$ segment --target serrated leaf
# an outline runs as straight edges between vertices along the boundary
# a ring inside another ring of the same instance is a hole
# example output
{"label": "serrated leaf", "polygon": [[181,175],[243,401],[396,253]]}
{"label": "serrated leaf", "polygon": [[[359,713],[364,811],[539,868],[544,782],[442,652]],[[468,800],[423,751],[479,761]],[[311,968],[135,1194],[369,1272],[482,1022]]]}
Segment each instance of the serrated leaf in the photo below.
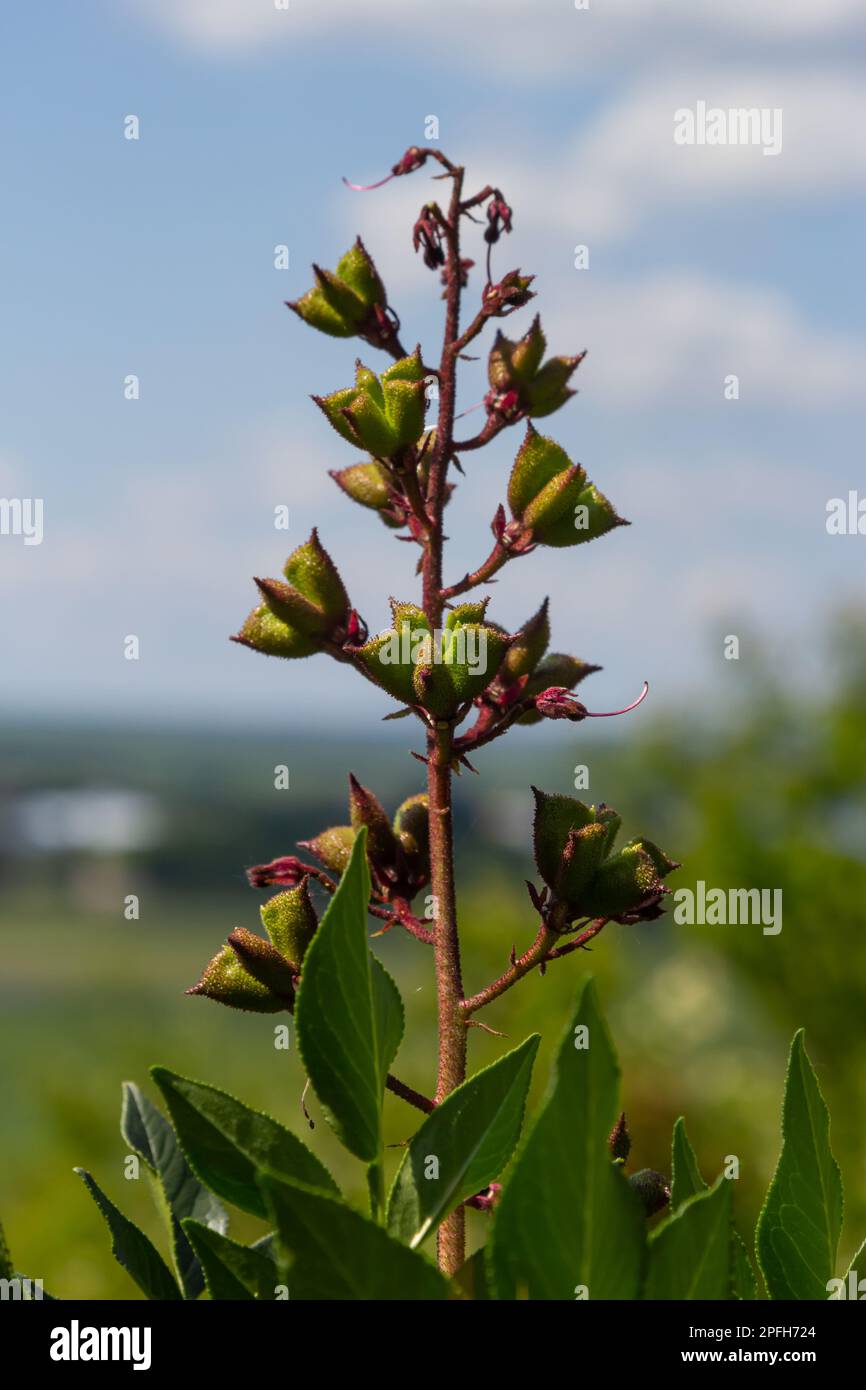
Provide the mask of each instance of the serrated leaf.
{"label": "serrated leaf", "polygon": [[336,1191],[336,1184],[328,1171],[297,1137],[269,1115],[253,1110],[221,1090],[177,1075],[157,1066],[151,1073],[165,1100],[181,1145],[190,1167],[202,1183],[220,1197],[243,1210],[262,1217],[267,1213],[255,1178],[260,1170],[268,1169],[322,1188]]}
{"label": "serrated leaf", "polygon": [[577,1287],[585,1287],[591,1299],[629,1300],[637,1297],[645,1249],[645,1221],[641,1205],[617,1165],[611,1164],[606,1141],[618,1113],[619,1068],[591,981],[586,981],[574,1019],[560,1047],[549,1093],[519,1153],[495,1213],[487,1254],[492,1291],[497,1298],[573,1300]]}
{"label": "serrated leaf", "polygon": [[184,1218],[190,1217],[222,1233],[227,1229],[228,1216],[221,1202],[201,1184],[188,1165],[171,1125],[134,1083],[124,1083],[120,1130],[129,1145],[148,1165],[158,1185],[157,1194],[169,1228],[175,1270],[186,1299],[196,1299],[204,1288],[204,1279],[200,1265],[181,1225]]}
{"label": "serrated leaf", "polygon": [[672,1216],[650,1236],[646,1279],[643,1295],[646,1300],[730,1300],[732,1296],[732,1243],[731,1183],[721,1176],[713,1188],[688,1198]]}
{"label": "serrated leaf", "polygon": [[366,828],[359,829],[348,865],[306,955],[295,1007],[298,1047],[308,1076],[329,1121],[346,1149],[369,1164],[378,1160],[382,1144],[381,1117],[385,1080],[403,1033],[403,1007],[395,984],[370,950],[367,938],[367,909],[370,891],[370,877],[365,854]]}
{"label": "serrated leaf", "polygon": [[[696,1157],[686,1134],[684,1118],[679,1117],[674,1126],[672,1145],[671,1211],[675,1212],[689,1198],[707,1190],[708,1186],[699,1170]],[[733,1233],[733,1287],[736,1297],[741,1300],[754,1300],[757,1296],[757,1283],[745,1245],[736,1229]]]}
{"label": "serrated leaf", "polygon": [[386,1231],[335,1197],[265,1174],[260,1181],[276,1231],[278,1267],[292,1300],[349,1300],[372,1301],[409,1300],[447,1300],[451,1286],[426,1257],[399,1244]]}
{"label": "serrated leaf", "polygon": [[188,1217],[183,1223],[184,1231],[204,1271],[208,1292],[212,1300],[260,1300],[273,1299],[278,1277],[275,1263],[268,1251],[243,1245]]}
{"label": "serrated leaf", "polygon": [[81,1177],[108,1226],[112,1237],[112,1253],[118,1262],[130,1275],[148,1299],[156,1301],[173,1301],[182,1299],[181,1292],[167,1265],[148,1237],[115,1206],[97,1184],[90,1173],[82,1168],[75,1168],[75,1172]]}
{"label": "serrated leaf", "polygon": [[707,1185],[700,1173],[695,1155],[687,1136],[683,1117],[679,1117],[674,1125],[672,1146],[671,1213],[675,1212],[686,1200],[707,1189]]}
{"label": "serrated leaf", "polygon": [[826,1299],[828,1281],[833,1277],[842,1219],[842,1180],[829,1145],[829,1115],[804,1045],[802,1029],[795,1034],[790,1051],[783,1108],[782,1131],[783,1143],[779,1161],[759,1218],[756,1233],[756,1256],[771,1299]]}
{"label": "serrated leaf", "polygon": [[[390,1233],[414,1249],[464,1200],[487,1186],[502,1172],[519,1138],[532,1067],[540,1038],[537,1034],[462,1084],[428,1115],[411,1140],[396,1175],[389,1198],[387,1223]],[[430,1159],[437,1160],[433,1171]]]}

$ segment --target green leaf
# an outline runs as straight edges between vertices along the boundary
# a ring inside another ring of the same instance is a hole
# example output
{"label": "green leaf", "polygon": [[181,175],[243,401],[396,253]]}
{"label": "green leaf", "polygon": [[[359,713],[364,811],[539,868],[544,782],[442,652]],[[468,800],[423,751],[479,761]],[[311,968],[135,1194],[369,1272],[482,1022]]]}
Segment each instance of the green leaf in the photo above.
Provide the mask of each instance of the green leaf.
{"label": "green leaf", "polygon": [[165,1099],[181,1145],[191,1168],[202,1183],[220,1197],[243,1210],[262,1217],[267,1213],[256,1182],[257,1173],[264,1168],[336,1192],[336,1184],[327,1170],[296,1136],[268,1115],[253,1110],[221,1090],[177,1075],[162,1067],[155,1067],[151,1073]]}
{"label": "green leaf", "polygon": [[488,1281],[484,1249],[480,1248],[463,1264],[454,1277],[454,1282],[463,1298],[472,1301],[490,1301],[492,1297]]}
{"label": "green leaf", "polygon": [[688,1198],[670,1218],[650,1236],[646,1282],[643,1297],[648,1300],[730,1300],[732,1296],[732,1243],[731,1182],[721,1176],[713,1188]]}
{"label": "green leaf", "polygon": [[[519,1138],[534,1059],[540,1038],[537,1034],[456,1088],[425,1120],[411,1140],[396,1175],[389,1198],[387,1225],[390,1233],[415,1249],[459,1203],[492,1183],[506,1165]],[[429,1176],[433,1159],[435,1176]]]}
{"label": "green leaf", "polygon": [[277,1234],[278,1263],[291,1300],[446,1300],[450,1293],[450,1285],[426,1257],[396,1242],[386,1231],[334,1197],[271,1175],[263,1175],[260,1181]]}
{"label": "green leaf", "polygon": [[555,1065],[552,1086],[533,1127],[523,1143],[495,1214],[487,1253],[493,1295],[504,1300],[526,1295],[531,1299],[570,1300],[581,1285],[592,1299],[631,1300],[638,1295],[645,1245],[645,1221],[641,1205],[622,1173],[610,1160],[607,1139],[618,1113],[619,1069],[591,980],[583,988],[575,1019],[567,1031]]}
{"label": "green leaf", "polygon": [[5,1235],[5,1230],[0,1222],[0,1278],[10,1279],[14,1277],[14,1268]]}
{"label": "green leaf", "polygon": [[706,1190],[708,1186],[700,1173],[695,1155],[686,1133],[684,1117],[679,1117],[675,1123],[672,1141],[671,1213],[675,1212],[688,1199]]}
{"label": "green leaf", "polygon": [[403,1007],[395,984],[369,949],[367,937],[367,909],[370,891],[370,877],[365,854],[366,827],[357,833],[348,865],[306,955],[296,1002],[295,1017],[300,1054],[311,1083],[331,1125],[346,1148],[367,1163],[378,1161],[382,1145],[381,1118],[385,1079],[403,1033]]}
{"label": "green leaf", "polygon": [[260,1248],[245,1246],[190,1218],[185,1218],[183,1228],[203,1268],[209,1295],[212,1300],[259,1300],[273,1299],[278,1277],[275,1263],[270,1254]]}
{"label": "green leaf", "polygon": [[[675,1123],[673,1134],[672,1156],[671,1212],[675,1212],[689,1198],[707,1190],[708,1186],[700,1173],[695,1155],[686,1133],[684,1120],[681,1116]],[[754,1300],[757,1296],[757,1283],[745,1245],[740,1235],[734,1230],[733,1237],[733,1286],[736,1297],[742,1300]]]}
{"label": "green leaf", "polygon": [[116,1207],[99,1187],[88,1171],[76,1167],[75,1171],[81,1177],[107,1224],[112,1235],[112,1253],[118,1262],[130,1275],[148,1299],[158,1301],[181,1300],[182,1294],[168,1267],[147,1236]]}
{"label": "green leaf", "polygon": [[743,1301],[755,1301],[758,1297],[758,1289],[757,1280],[745,1245],[739,1233],[735,1231],[732,1256],[733,1266],[733,1288],[736,1299]]}
{"label": "green leaf", "polygon": [[219,1200],[200,1183],[188,1165],[170,1124],[134,1083],[124,1083],[120,1131],[133,1150],[138,1153],[156,1178],[158,1199],[168,1224],[176,1273],[186,1298],[197,1299],[204,1287],[203,1272],[181,1225],[184,1218],[193,1217],[206,1226],[224,1233],[228,1224],[228,1215]]}
{"label": "green leaf", "polygon": [[778,1164],[759,1218],[756,1233],[756,1256],[771,1299],[826,1299],[828,1281],[833,1277],[842,1219],[842,1181],[829,1144],[829,1115],[804,1045],[802,1029],[793,1038],[788,1067],[782,1121],[783,1145]]}

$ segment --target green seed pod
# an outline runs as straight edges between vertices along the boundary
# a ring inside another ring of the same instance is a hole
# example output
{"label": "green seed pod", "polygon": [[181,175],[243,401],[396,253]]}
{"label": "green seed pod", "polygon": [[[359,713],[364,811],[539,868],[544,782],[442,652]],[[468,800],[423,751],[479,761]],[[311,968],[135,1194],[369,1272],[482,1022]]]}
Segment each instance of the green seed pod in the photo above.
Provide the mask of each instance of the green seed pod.
{"label": "green seed pod", "polygon": [[394,816],[393,829],[409,861],[410,867],[417,876],[429,877],[429,822],[428,797],[424,792],[404,800]]}
{"label": "green seed pod", "polygon": [[281,892],[269,899],[260,909],[262,923],[274,947],[299,970],[308,947],[318,927],[317,917],[309,896],[308,879],[304,878],[298,887]]}
{"label": "green seed pod", "polygon": [[672,860],[653,842],[641,838],[630,841],[624,848],[629,849],[639,849],[646,853],[652,862],[656,872],[660,878],[664,878],[670,873],[681,867],[680,863]]}
{"label": "green seed pod", "polygon": [[608,827],[596,821],[569,832],[563,852],[556,884],[557,895],[568,904],[579,904],[586,888],[593,880],[604,859],[608,842]]}
{"label": "green seed pod", "polygon": [[365,825],[367,829],[367,856],[374,866],[392,866],[396,857],[396,840],[386,813],[379,800],[371,790],[361,785],[351,772],[349,806],[352,828],[356,833]]}
{"label": "green seed pod", "polygon": [[539,371],[546,347],[546,339],[541,327],[540,317],[536,315],[527,333],[511,346],[510,361],[512,380],[508,385],[517,386],[529,386]]}
{"label": "green seed pod", "polygon": [[379,378],[361,363],[357,362],[355,386],[337,391],[325,397],[313,397],[337,432],[350,442],[360,446],[377,458],[386,459],[418,441],[423,433],[425,406],[425,378],[419,348],[415,353],[394,363]]}
{"label": "green seed pod", "polygon": [[535,801],[534,836],[534,848],[536,863],[540,874],[549,887],[556,889],[561,869],[563,856],[569,836],[573,830],[580,830],[594,822],[593,809],[575,798],[559,794],[547,794],[533,786]]}
{"label": "green seed pod", "polygon": [[571,357],[562,356],[551,358],[535,376],[526,388],[529,415],[536,418],[546,416],[557,410],[576,394],[575,390],[568,387],[567,383],[582,359],[582,354]]}
{"label": "green seed pod", "polygon": [[618,516],[611,504],[588,480],[581,466],[572,464],[564,450],[552,440],[538,434],[529,423],[526,436],[514,462],[508,486],[508,499],[514,518],[524,526],[529,540],[555,547],[572,546],[600,536],[626,522]]}
{"label": "green seed pod", "polygon": [[309,540],[288,558],[283,571],[289,584],[271,579],[255,580],[265,602],[252,611],[234,640],[264,654],[288,658],[301,658],[322,650],[323,640],[347,619],[349,600],[336,567],[322,546],[314,528]]}
{"label": "green seed pod", "polygon": [[401,518],[389,515],[386,510],[391,504],[390,486],[391,480],[387,469],[376,460],[349,466],[340,470],[331,470],[330,475],[338,485],[352,500],[365,507],[377,511],[386,525],[392,528],[400,527],[403,523]]}
{"label": "green seed pod", "polygon": [[228,944],[245,970],[277,998],[283,1000],[284,1004],[294,1002],[294,970],[291,963],[270,943],[245,928],[237,928],[228,936]]}
{"label": "green seed pod", "polygon": [[287,580],[300,594],[321,611],[327,621],[332,624],[344,621],[350,606],[348,596],[337,568],[319,540],[315,527],[308,541],[293,552],[286,562],[283,572]]}
{"label": "green seed pod", "polygon": [[329,872],[338,877],[344,872],[350,857],[355,837],[355,830],[350,826],[329,827],[309,842],[300,842],[302,847],[309,849]]}
{"label": "green seed pod", "polygon": [[252,611],[237,634],[232,637],[233,641],[266,655],[292,659],[307,657],[321,650],[321,642],[314,637],[297,631],[275,616],[268,604],[262,604]]}
{"label": "green seed pod", "polygon": [[549,602],[546,597],[540,608],[515,635],[506,653],[500,669],[500,678],[507,684],[533,672],[546,651],[550,640],[550,626],[548,612]]}
{"label": "green seed pod", "polygon": [[283,1011],[287,1004],[252,976],[229,945],[225,945],[207,965],[198,983],[185,992],[191,995],[200,995],[240,1010],[258,1013],[273,1013]]}
{"label": "green seed pod", "polygon": [[530,416],[537,417],[548,415],[562,406],[575,392],[567,384],[585,354],[570,357],[562,356],[552,358],[542,365],[546,341],[537,315],[528,332],[518,341],[509,340],[501,331],[497,335],[488,359],[488,377],[492,390],[499,396],[512,392],[516,395],[519,409]]}
{"label": "green seed pod", "polygon": [[485,603],[466,603],[449,612],[444,631],[432,634],[424,612],[412,604],[395,604],[393,608],[393,628],[365,644],[358,654],[378,684],[403,703],[421,706],[434,716],[444,718],[454,714],[460,704],[475,698],[492,680],[501,663],[511,638],[500,631],[479,621],[485,610]]}
{"label": "green seed pod", "polygon": [[579,906],[582,915],[594,917],[614,917],[634,911],[648,898],[662,891],[662,882],[649,855],[635,843],[604,862],[591,883],[582,893]]}
{"label": "green seed pod", "polygon": [[344,255],[338,263],[336,270],[337,276],[350,286],[368,309],[378,304],[384,306],[387,300],[384,286],[373,261],[359,236],[352,247]]}
{"label": "green seed pod", "polygon": [[313,328],[335,337],[350,337],[364,332],[377,307],[384,309],[386,302],[385,290],[374,264],[359,237],[353,246],[340,260],[335,272],[325,271],[314,265],[316,286],[296,302],[289,302],[288,306]]}

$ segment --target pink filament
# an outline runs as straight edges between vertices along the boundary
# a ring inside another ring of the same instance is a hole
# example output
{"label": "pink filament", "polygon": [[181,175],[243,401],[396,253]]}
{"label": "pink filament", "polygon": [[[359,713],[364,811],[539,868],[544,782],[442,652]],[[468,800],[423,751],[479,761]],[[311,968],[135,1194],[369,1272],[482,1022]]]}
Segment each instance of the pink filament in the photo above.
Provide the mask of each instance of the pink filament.
{"label": "pink filament", "polygon": [[370,191],[381,187],[391,180],[395,176],[393,172],[382,179],[369,185],[362,185],[351,182],[344,175],[342,180],[347,187],[353,191]]}
{"label": "pink filament", "polygon": [[596,713],[587,711],[586,717],[614,717],[631,711],[641,704],[648,694],[649,686],[648,682],[644,681],[643,688],[637,699],[623,709],[617,711]]}

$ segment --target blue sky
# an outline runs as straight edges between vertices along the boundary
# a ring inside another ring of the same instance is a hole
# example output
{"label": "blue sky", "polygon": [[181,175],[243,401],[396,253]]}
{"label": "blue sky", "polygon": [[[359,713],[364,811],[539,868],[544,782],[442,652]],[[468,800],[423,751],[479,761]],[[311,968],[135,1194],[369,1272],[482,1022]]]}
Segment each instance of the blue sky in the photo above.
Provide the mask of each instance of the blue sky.
{"label": "blue sky", "polygon": [[[21,5],[3,17],[3,311],[0,497],[44,498],[44,543],[0,535],[2,706],[7,713],[313,722],[326,711],[347,724],[386,712],[384,700],[323,659],[289,665],[256,657],[225,641],[252,605],[251,573],[273,574],[315,523],[372,630],[385,624],[387,595],[414,596],[414,553],[341,496],[326,473],[354,459],[306,397],[350,382],[355,347],[307,331],[281,304],[309,287],[311,260],[330,266],[361,230],[404,323],[404,340],[432,351],[439,334],[438,283],[410,251],[413,217],[436,188],[423,171],[368,196],[347,193],[339,178],[375,179],[438,117],[441,149],[469,167],[468,184],[499,183],[515,210],[515,233],[496,250],[495,268],[535,270],[539,309],[553,352],[587,350],[576,400],[544,424],[634,524],[591,546],[538,554],[509,568],[495,589],[492,616],[514,629],[551,593],[556,646],[603,665],[591,698],[601,709],[631,699],[646,677],[659,704],[726,694],[753,662],[777,651],[791,680],[813,680],[827,616],[842,602],[862,602],[865,537],[826,535],[826,501],[866,485],[862,453],[866,348],[862,263],[866,109],[863,8],[847,0],[733,3],[707,8],[678,0],[516,3],[292,0],[286,12],[263,0]],[[469,464],[461,513],[449,516],[452,578],[483,557],[520,434],[512,430]],[[676,147],[672,113],[697,103],[782,109],[782,152],[770,158],[754,147]],[[466,372],[460,408],[482,397],[481,365]],[[723,660],[723,638],[742,635],[740,665]],[[272,525],[277,503],[291,508],[289,539]],[[125,635],[140,637],[140,661],[123,660]],[[126,374],[140,376],[140,400],[123,399]],[[140,117],[140,140],[122,138],[126,115]],[[723,399],[727,374],[739,375],[740,400]],[[574,270],[575,245],[589,246],[590,269]],[[274,270],[277,243],[289,245],[290,269]]]}

